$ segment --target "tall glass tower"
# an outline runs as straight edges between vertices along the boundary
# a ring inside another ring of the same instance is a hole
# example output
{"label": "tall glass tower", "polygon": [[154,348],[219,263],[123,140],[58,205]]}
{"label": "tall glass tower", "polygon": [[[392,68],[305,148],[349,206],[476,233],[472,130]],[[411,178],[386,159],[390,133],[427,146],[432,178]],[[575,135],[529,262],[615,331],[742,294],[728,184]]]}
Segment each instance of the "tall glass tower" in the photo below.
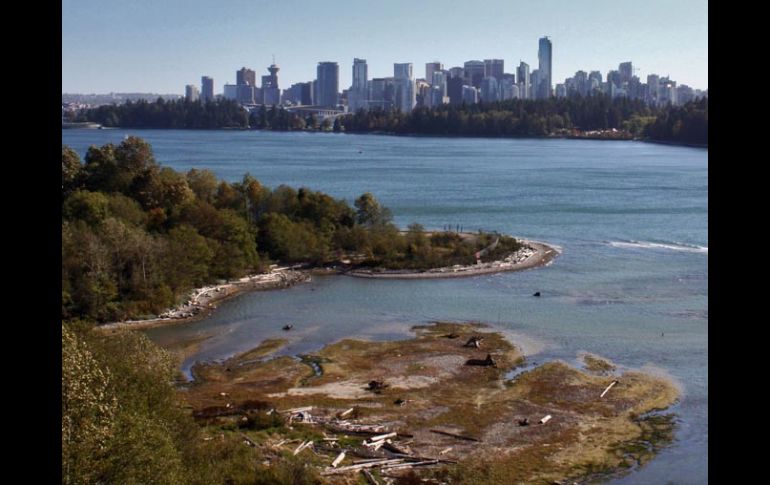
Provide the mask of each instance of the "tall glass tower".
{"label": "tall glass tower", "polygon": [[539,39],[539,43],[538,58],[539,64],[538,68],[539,72],[539,85],[536,86],[537,98],[542,99],[550,97],[552,92],[552,44],[546,35],[545,37]]}

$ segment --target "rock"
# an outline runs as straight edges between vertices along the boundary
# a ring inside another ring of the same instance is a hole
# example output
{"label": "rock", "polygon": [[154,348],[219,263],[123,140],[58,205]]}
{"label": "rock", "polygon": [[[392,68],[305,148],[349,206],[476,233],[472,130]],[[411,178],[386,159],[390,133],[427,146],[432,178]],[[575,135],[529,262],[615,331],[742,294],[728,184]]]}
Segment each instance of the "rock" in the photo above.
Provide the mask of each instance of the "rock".
{"label": "rock", "polygon": [[539,292],[535,292],[533,295],[533,296],[538,297],[542,296],[540,295],[542,294],[538,291]]}

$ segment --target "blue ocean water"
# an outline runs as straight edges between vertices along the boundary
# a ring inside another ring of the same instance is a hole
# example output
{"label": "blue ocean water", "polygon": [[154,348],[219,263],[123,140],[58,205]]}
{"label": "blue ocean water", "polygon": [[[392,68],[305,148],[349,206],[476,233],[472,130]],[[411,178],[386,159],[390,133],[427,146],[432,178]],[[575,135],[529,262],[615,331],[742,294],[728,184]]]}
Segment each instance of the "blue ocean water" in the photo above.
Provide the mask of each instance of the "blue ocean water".
{"label": "blue ocean water", "polygon": [[[296,325],[287,354],[311,351],[342,337],[396,338],[407,334],[410,325],[439,319],[485,321],[511,332],[535,362],[558,357],[574,364],[580,351],[597,353],[626,368],[639,368],[668,375],[682,386],[683,398],[675,408],[678,418],[676,441],[653,461],[630,474],[607,482],[617,484],[658,483],[697,484],[708,483],[708,150],[631,142],[575,140],[473,139],[330,134],[221,131],[116,130],[62,130],[63,141],[84,156],[89,144],[119,143],[127,135],[138,135],[151,143],[158,161],[175,169],[206,168],[232,182],[249,172],[267,186],[306,186],[352,202],[361,193],[369,191],[394,212],[396,224],[419,223],[430,229],[461,226],[465,232],[484,228],[559,245],[563,253],[550,266],[527,271],[449,280],[386,281],[327,276],[287,290],[242,295],[220,307],[211,318],[191,324],[154,329],[147,333],[159,343],[195,335],[211,336],[185,365],[188,370],[194,360],[219,359],[250,348],[265,338],[287,336],[279,328],[289,321]],[[535,290],[543,293],[540,299],[530,297]]]}

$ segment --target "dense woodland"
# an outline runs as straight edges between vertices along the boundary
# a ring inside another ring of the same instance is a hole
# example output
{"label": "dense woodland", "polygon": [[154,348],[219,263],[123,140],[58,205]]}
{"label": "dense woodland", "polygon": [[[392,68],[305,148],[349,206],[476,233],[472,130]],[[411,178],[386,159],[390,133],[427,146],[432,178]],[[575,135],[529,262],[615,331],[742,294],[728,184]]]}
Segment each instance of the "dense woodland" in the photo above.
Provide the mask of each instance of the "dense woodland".
{"label": "dense woodland", "polygon": [[303,117],[276,107],[261,107],[249,115],[234,102],[225,100],[207,103],[159,100],[154,103],[140,102],[100,107],[84,112],[79,119],[97,122],[109,127],[116,126],[142,128],[221,128],[236,127],[282,131],[313,130],[361,133],[381,133],[456,136],[523,137],[570,136],[574,131],[617,130],[631,138],[708,145],[708,99],[702,98],[682,106],[650,107],[644,101],[598,95],[586,97],[552,98],[545,100],[515,100],[467,105],[444,105],[434,108],[417,108],[408,114],[397,110],[364,110],[321,122],[314,116]]}
{"label": "dense woodland", "polygon": [[145,100],[129,101],[123,104],[104,105],[81,112],[74,120],[95,122],[107,127],[144,128],[183,129],[198,129],[249,128],[249,115],[237,102],[224,99],[208,102],[193,102],[182,99],[178,100],[166,100],[160,98],[151,104]]}
{"label": "dense woodland", "polygon": [[[131,136],[118,145],[90,146],[83,163],[72,149],[62,146],[62,319],[80,318],[101,322],[154,315],[179,302],[192,288],[265,270],[271,262],[326,265],[349,259],[359,266],[420,269],[457,264],[473,264],[476,252],[492,243],[492,235],[481,235],[471,243],[464,242],[454,233],[427,234],[417,223],[402,232],[392,223],[392,214],[370,193],[361,194],[351,207],[347,202],[310,189],[281,186],[270,189],[248,174],[234,184],[219,180],[210,171],[193,169],[184,174],[158,164],[148,143]],[[519,247],[514,238],[502,238],[497,251],[483,256],[483,261]]]}
{"label": "dense woodland", "polygon": [[[278,431],[302,437],[302,430],[287,430],[287,423],[276,414],[268,420],[263,412],[240,424],[214,430],[216,438],[204,439],[206,432],[183,406],[173,384],[177,376],[176,363],[170,354],[156,346],[142,332],[124,331],[109,336],[93,331],[84,322],[70,322],[62,327],[62,483],[67,485],[84,484],[176,484],[311,485],[322,483],[317,471],[289,453],[278,457],[264,456],[262,450],[245,446],[238,432],[239,428],[265,432]],[[274,458],[270,467],[262,464],[266,458]]]}

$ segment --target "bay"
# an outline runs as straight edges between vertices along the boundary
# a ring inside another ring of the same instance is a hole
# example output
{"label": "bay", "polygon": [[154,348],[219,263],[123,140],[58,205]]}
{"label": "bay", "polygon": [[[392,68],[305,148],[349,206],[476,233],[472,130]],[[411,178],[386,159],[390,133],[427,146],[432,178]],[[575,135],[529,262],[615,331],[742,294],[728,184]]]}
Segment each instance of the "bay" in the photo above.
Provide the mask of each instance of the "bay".
{"label": "bay", "polygon": [[[200,335],[210,336],[184,365],[187,372],[195,360],[221,359],[253,347],[266,338],[291,336],[284,354],[308,353],[342,337],[399,338],[408,334],[410,325],[436,320],[485,321],[511,333],[536,363],[556,358],[578,365],[577,354],[584,351],[605,356],[623,368],[639,368],[669,376],[681,385],[684,397],[674,409],[678,416],[675,442],[651,462],[627,475],[609,480],[614,484],[660,483],[697,484],[708,483],[708,153],[703,149],[632,142],[546,139],[476,139],[237,131],[117,130],[62,130],[62,141],[84,156],[90,144],[118,143],[128,135],[140,136],[152,144],[158,162],[176,169],[205,168],[232,182],[249,172],[267,186],[305,186],[351,202],[363,192],[371,192],[394,213],[397,225],[417,222],[430,229],[461,226],[463,231],[492,230],[556,244],[563,254],[547,267],[521,272],[448,280],[387,281],[328,276],[287,290],[244,294],[221,306],[212,317],[192,324],[153,329],[147,332],[159,344]],[[296,330],[288,334],[280,330],[285,323],[293,323]],[[539,290],[542,298],[530,296]]]}

